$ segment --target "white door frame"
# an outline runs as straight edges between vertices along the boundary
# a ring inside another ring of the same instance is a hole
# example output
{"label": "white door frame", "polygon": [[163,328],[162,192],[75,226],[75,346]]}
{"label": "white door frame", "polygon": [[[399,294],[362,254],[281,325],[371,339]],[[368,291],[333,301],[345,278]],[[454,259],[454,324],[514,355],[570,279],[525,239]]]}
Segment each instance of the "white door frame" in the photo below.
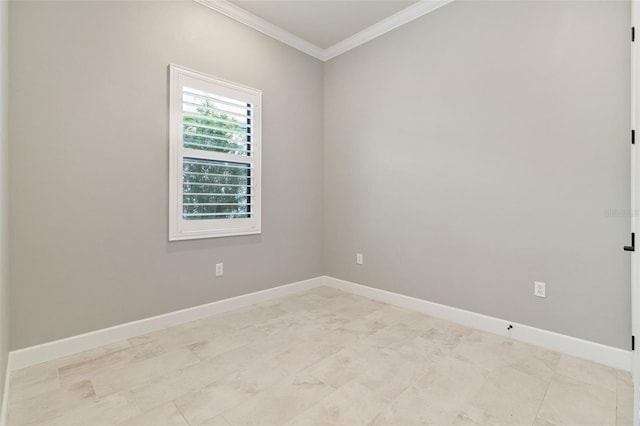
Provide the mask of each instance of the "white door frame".
{"label": "white door frame", "polygon": [[[631,43],[631,115],[630,119],[631,129],[639,129],[638,140],[636,144],[631,145],[631,160],[630,171],[631,177],[630,188],[631,232],[636,233],[640,230],[640,196],[636,195],[640,188],[640,153],[638,147],[640,143],[640,130],[638,126],[640,122],[640,69],[640,0],[631,0],[631,27],[637,29],[639,39]],[[637,251],[631,253],[631,304],[632,334],[639,337],[638,345],[640,342],[640,246]],[[632,364],[631,368],[634,386],[634,402],[633,425],[640,426],[640,348],[632,353]]]}

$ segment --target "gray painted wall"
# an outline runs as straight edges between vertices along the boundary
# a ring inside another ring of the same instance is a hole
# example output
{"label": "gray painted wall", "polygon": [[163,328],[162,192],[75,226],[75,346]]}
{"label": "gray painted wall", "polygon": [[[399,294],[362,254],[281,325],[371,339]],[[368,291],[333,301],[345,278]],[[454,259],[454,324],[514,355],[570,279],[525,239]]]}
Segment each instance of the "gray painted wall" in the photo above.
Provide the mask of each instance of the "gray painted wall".
{"label": "gray painted wall", "polygon": [[[629,4],[625,2],[456,2],[324,64],[194,3],[194,2],[13,2],[10,7],[11,135],[10,155],[11,349],[15,349],[162,313],[325,274],[627,349],[630,333],[629,258],[621,249],[629,240],[629,99]],[[263,235],[167,243],[167,64],[171,62],[264,90]],[[547,282],[547,299],[533,298],[534,280]],[[225,278],[214,279],[214,263],[225,262]],[[365,253],[365,265],[355,265],[355,252]]]}
{"label": "gray painted wall", "polygon": [[8,1],[0,0],[0,401],[2,401],[9,345],[8,276],[8,166],[8,45]]}
{"label": "gray painted wall", "polygon": [[[15,349],[308,278],[322,275],[323,107],[323,63],[191,1],[125,2],[12,2],[10,6],[11,135],[10,229],[11,271],[11,349]],[[168,216],[167,64],[174,63],[263,90],[263,233],[258,236],[224,238],[168,243]],[[225,263],[225,277],[214,279],[215,262]]]}
{"label": "gray painted wall", "polygon": [[[457,1],[326,63],[325,73],[325,273],[332,276],[625,349],[630,349],[630,257],[621,248],[630,241],[629,196],[629,70],[630,2],[496,2]],[[533,281],[547,282],[547,299],[533,297]],[[356,252],[365,253],[362,267],[355,264]]]}

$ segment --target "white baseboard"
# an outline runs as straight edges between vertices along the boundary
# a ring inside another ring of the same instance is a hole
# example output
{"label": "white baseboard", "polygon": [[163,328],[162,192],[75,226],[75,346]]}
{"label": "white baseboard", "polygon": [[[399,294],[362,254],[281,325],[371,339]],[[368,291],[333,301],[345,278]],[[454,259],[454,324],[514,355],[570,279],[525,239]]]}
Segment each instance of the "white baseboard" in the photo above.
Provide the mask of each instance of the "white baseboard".
{"label": "white baseboard", "polygon": [[[620,349],[517,323],[440,304],[358,284],[330,277],[324,277],[324,285],[328,286],[390,304],[441,318],[467,326],[529,343],[559,352],[589,360],[625,371],[631,371],[632,356],[630,351]],[[511,330],[507,330],[508,325],[514,326]]]}
{"label": "white baseboard", "polygon": [[11,370],[16,370],[120,341],[221,313],[317,287],[323,284],[323,277],[318,277],[239,296],[148,318],[70,337],[10,352],[9,362]]}
{"label": "white baseboard", "polygon": [[[326,276],[322,276],[198,306],[87,333],[10,352],[7,367],[7,382],[3,396],[3,405],[7,400],[9,375],[12,371],[159,330],[269,300],[285,296],[324,285],[369,298],[455,322],[467,326],[529,343],[627,371],[631,370],[632,352],[548,331],[440,304],[358,284]],[[513,327],[510,332],[506,329],[510,323]]]}

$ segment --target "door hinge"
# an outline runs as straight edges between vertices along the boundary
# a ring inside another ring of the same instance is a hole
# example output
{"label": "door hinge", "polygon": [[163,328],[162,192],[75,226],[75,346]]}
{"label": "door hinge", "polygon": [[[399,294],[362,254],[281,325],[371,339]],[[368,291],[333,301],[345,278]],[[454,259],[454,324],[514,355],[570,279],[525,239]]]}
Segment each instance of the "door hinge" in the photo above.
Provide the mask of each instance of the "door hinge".
{"label": "door hinge", "polygon": [[631,130],[631,144],[635,144],[635,130]]}
{"label": "door hinge", "polygon": [[627,251],[635,251],[635,233],[631,233],[631,246],[624,246],[624,250]]}
{"label": "door hinge", "polygon": [[631,350],[634,351],[635,349],[635,336],[632,335],[631,342]]}

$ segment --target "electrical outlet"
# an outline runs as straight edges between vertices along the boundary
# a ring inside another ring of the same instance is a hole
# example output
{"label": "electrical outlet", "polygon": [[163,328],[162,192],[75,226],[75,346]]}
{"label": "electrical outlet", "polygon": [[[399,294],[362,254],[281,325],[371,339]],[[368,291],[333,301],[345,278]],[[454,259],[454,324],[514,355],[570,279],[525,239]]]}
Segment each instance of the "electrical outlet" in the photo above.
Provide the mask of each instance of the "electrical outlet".
{"label": "electrical outlet", "polygon": [[363,254],[359,253],[357,253],[356,256],[356,262],[358,265],[362,265],[363,263]]}
{"label": "electrical outlet", "polygon": [[217,263],[216,266],[215,273],[216,277],[218,277],[223,276],[224,272],[223,267],[223,263]]}
{"label": "electrical outlet", "polygon": [[534,295],[537,297],[546,298],[546,284],[542,282],[535,282],[534,285]]}

